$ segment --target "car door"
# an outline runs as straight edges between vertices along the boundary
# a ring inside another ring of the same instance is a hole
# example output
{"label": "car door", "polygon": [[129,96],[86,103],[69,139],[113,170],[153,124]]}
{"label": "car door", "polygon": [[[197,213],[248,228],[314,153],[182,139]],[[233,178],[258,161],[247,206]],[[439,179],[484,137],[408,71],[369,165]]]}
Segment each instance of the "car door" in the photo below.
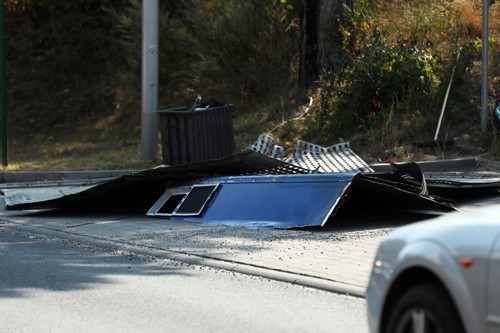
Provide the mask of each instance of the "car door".
{"label": "car door", "polygon": [[490,267],[489,267],[487,279],[487,291],[486,295],[487,299],[487,319],[488,332],[500,332],[500,234],[498,234],[495,241],[489,262]]}

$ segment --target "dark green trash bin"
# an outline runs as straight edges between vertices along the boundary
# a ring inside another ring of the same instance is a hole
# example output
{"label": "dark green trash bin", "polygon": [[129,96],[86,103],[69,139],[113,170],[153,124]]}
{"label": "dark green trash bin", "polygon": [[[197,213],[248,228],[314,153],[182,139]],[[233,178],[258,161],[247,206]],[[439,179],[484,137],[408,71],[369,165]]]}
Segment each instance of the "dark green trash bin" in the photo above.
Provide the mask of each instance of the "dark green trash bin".
{"label": "dark green trash bin", "polygon": [[232,118],[233,108],[233,104],[224,104],[220,106],[202,108],[204,107],[195,108],[191,111],[184,107],[162,110],[158,111],[161,138],[163,163],[169,165],[191,163],[220,158],[234,153],[235,147],[233,124]]}

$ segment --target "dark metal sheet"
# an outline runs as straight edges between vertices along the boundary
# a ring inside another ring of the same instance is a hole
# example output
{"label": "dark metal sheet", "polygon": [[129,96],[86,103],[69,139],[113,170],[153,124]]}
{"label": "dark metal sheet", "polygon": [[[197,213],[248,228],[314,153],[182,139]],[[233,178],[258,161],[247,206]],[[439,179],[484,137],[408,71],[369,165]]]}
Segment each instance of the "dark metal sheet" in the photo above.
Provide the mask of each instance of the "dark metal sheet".
{"label": "dark metal sheet", "polygon": [[310,171],[252,151],[246,151],[215,160],[170,166],[161,166],[89,185],[76,186],[62,186],[49,187],[41,185],[24,189],[12,189],[4,188],[7,209],[18,210],[54,208],[62,208],[70,206],[101,205],[116,205],[133,204],[151,206],[165,190],[165,186],[173,186],[192,182],[199,178],[224,175],[269,174],[300,174],[309,173]]}
{"label": "dark metal sheet", "polygon": [[403,212],[420,212],[424,213],[429,212],[433,213],[454,211],[455,209],[449,200],[443,200],[419,193],[407,186],[399,187],[383,178],[371,177],[367,177],[367,175],[360,175],[354,179],[351,187],[345,198],[345,205],[343,209],[347,210],[351,209],[357,211],[363,210],[370,211],[376,211],[391,215]]}
{"label": "dark metal sheet", "polygon": [[249,175],[266,174],[304,174],[311,173],[312,171],[282,161],[253,151],[243,151],[220,159],[194,163],[168,166],[162,166],[141,172],[136,175],[143,176],[165,176],[171,179],[184,178],[199,178],[213,176]]}
{"label": "dark metal sheet", "polygon": [[475,197],[487,195],[498,195],[500,188],[500,173],[488,173],[484,174],[480,173],[464,172],[434,172],[432,173],[426,173],[427,186],[430,194],[433,195],[437,195],[452,199],[458,199],[466,197]]}

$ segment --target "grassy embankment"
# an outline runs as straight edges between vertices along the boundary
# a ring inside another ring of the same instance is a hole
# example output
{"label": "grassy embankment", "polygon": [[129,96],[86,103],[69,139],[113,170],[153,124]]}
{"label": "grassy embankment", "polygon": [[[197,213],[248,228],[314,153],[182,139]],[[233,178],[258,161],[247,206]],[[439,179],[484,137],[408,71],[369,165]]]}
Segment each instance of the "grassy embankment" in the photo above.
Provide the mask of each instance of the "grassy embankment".
{"label": "grassy embankment", "polygon": [[[93,28],[89,31],[71,31],[57,39],[51,39],[34,29],[32,21],[39,25],[49,24],[39,17],[29,17],[29,13],[8,13],[8,50],[16,50],[8,55],[10,128],[9,133],[9,166],[2,170],[57,170],[120,169],[142,169],[161,164],[160,148],[157,161],[145,162],[140,159],[140,61],[137,57],[140,46],[136,39],[130,48],[134,48],[134,62],[129,54],[119,56],[124,43],[117,44],[120,34],[105,24],[106,19],[84,22],[74,29]],[[499,139],[494,134],[480,134],[480,55],[478,53],[465,81],[453,84],[442,130],[456,140],[456,146],[449,148],[422,149],[413,147],[410,141],[401,141],[401,127],[396,123],[387,123],[385,127],[369,129],[343,139],[350,140],[355,151],[369,162],[373,162],[387,150],[396,151],[402,160],[445,158],[482,154],[490,158],[498,158],[500,151]],[[236,105],[234,124],[238,149],[243,149],[265,131],[272,134],[288,147],[294,140],[301,138],[315,140],[317,134],[309,124],[318,113],[320,92],[314,91],[308,93],[315,98],[313,105],[306,114],[307,98],[297,99],[293,86],[280,86],[267,102],[260,98],[258,106],[252,106],[255,100],[248,93],[252,87],[241,86],[234,89],[237,93],[220,96]],[[408,11],[408,6],[400,6],[401,0],[393,0],[383,13],[371,13],[378,25],[386,31],[388,40],[404,36],[405,31],[411,31],[416,23],[425,21],[426,17],[436,19],[434,2],[422,1],[426,6],[409,6],[419,10]],[[490,94],[500,94],[499,46],[495,39],[500,31],[500,3],[490,8],[490,36],[492,40],[489,72]],[[465,29],[461,38],[470,40],[481,36],[481,0],[453,1],[461,9],[455,12]],[[183,95],[160,88],[160,108],[173,107],[188,103],[186,96],[194,96],[199,86]],[[418,120],[423,124],[420,141],[431,140],[438,119],[436,114]],[[93,57],[90,63],[107,65],[94,68],[87,63],[75,69],[71,59]],[[125,73],[119,85],[117,77],[109,78],[115,65],[118,73]],[[296,74],[296,55],[285,66]],[[63,52],[58,48],[67,43],[80,43]],[[254,86],[261,78],[250,78],[241,81]],[[449,24],[438,20],[431,23],[433,28]],[[169,76],[173,85],[177,76],[182,74],[171,72]],[[211,84],[218,85],[218,93],[224,85],[214,79]],[[439,43],[446,44],[448,36],[439,36]],[[95,45],[87,50],[83,45]],[[109,76],[101,76],[106,69]],[[193,83],[201,78],[193,76]],[[118,50],[110,53],[109,47]],[[441,103],[436,103],[436,113]],[[80,38],[73,40],[76,33]]]}

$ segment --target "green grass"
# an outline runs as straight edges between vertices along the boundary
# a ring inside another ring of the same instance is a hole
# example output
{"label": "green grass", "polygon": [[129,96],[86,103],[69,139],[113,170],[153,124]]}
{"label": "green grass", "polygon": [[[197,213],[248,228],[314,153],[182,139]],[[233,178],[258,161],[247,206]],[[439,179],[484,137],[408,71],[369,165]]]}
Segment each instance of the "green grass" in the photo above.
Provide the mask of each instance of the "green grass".
{"label": "green grass", "polygon": [[[161,137],[159,141],[157,159],[153,161],[144,161],[141,156],[141,147],[140,132],[115,129],[105,133],[91,132],[70,135],[50,136],[34,136],[28,139],[14,140],[9,141],[9,163],[7,167],[0,167],[1,171],[58,171],[81,170],[138,170],[149,169],[162,164],[161,147]],[[383,147],[394,152],[399,156],[397,162],[444,159],[474,156],[481,156],[490,160],[496,160],[499,156],[500,147],[498,132],[485,134],[479,133],[472,135],[463,135],[456,138],[456,145],[445,149],[433,148],[417,148],[409,144],[405,144]],[[237,151],[240,151],[255,141],[260,133],[268,132],[275,122],[268,122],[265,127],[256,118],[256,114],[249,114],[245,116],[235,118],[234,122]],[[381,147],[373,144],[377,137],[375,132],[373,137],[355,138],[351,141],[351,147],[362,159],[369,163],[377,163],[384,153]],[[272,133],[278,140],[277,144],[283,145],[290,148],[293,143],[282,129],[291,127],[292,121]]]}
{"label": "green grass", "polygon": [[[9,141],[8,166],[1,168],[5,171],[15,171],[76,170],[108,170],[131,169],[146,169],[161,164],[161,152],[159,151],[157,161],[143,161],[141,157],[140,136],[119,137],[112,135],[100,137],[97,133],[88,133],[83,136],[35,137],[28,139]],[[93,135],[97,139],[92,139]]]}
{"label": "green grass", "polygon": [[[162,164],[161,143],[161,136],[158,137],[158,150],[157,159],[153,161],[143,161],[141,154],[141,138],[140,127],[136,126],[131,129],[118,126],[108,126],[107,131],[97,131],[92,129],[78,130],[70,133],[66,132],[55,135],[51,132],[42,134],[25,134],[11,139],[8,143],[8,167],[0,167],[4,171],[92,170],[111,170],[134,169],[139,170],[151,168]],[[260,133],[266,132],[266,127],[261,122],[262,113],[250,113],[236,116],[234,120],[236,150],[241,151],[256,140]]]}

